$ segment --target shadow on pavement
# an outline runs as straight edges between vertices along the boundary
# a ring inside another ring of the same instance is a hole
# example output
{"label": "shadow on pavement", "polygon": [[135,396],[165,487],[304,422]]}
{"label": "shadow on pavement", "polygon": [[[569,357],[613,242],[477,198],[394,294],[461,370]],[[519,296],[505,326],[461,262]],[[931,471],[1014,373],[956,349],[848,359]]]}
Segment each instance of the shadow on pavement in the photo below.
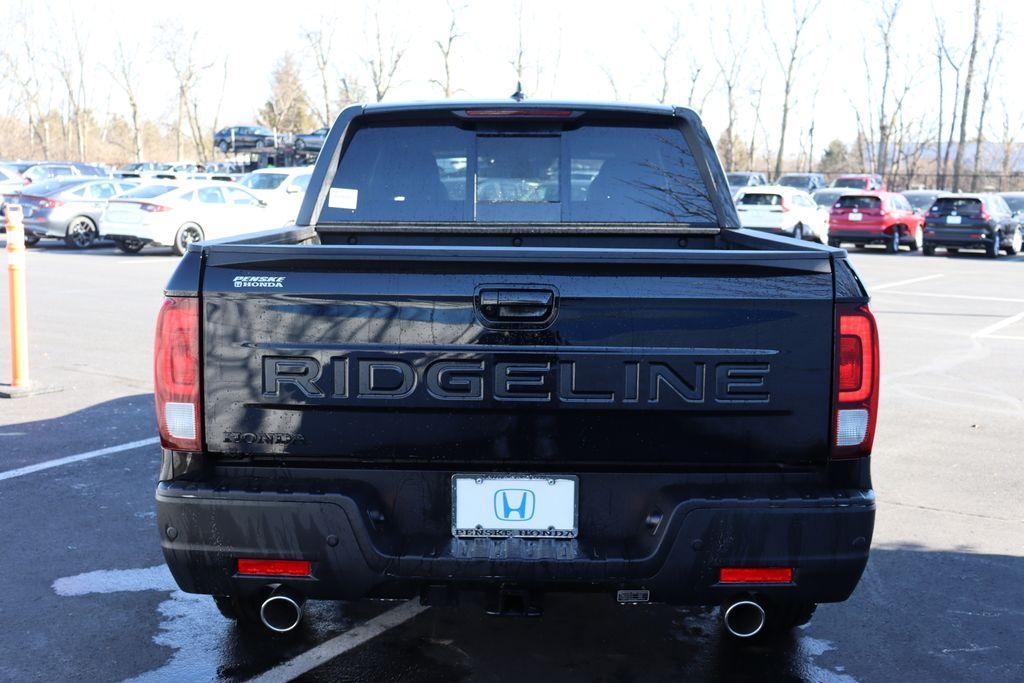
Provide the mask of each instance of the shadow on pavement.
{"label": "shadow on pavement", "polygon": [[[101,402],[76,411],[51,418],[0,426],[0,451],[3,455],[0,470],[8,470],[60,457],[157,436],[152,393],[142,393]],[[47,400],[45,395],[39,399]],[[25,401],[34,399],[15,399]]]}
{"label": "shadow on pavement", "polygon": [[857,593],[847,603],[821,606],[811,624],[782,637],[756,642],[735,642],[721,636],[717,615],[661,606],[621,607],[604,597],[567,596],[550,599],[543,619],[493,618],[476,611],[434,609],[317,669],[300,680],[310,681],[345,680],[492,681],[660,681],[705,680],[715,681],[1022,680],[1024,656],[1019,646],[1019,634],[1024,631],[1024,606],[1010,598],[1024,581],[1024,557],[937,551],[906,545],[876,549]]}

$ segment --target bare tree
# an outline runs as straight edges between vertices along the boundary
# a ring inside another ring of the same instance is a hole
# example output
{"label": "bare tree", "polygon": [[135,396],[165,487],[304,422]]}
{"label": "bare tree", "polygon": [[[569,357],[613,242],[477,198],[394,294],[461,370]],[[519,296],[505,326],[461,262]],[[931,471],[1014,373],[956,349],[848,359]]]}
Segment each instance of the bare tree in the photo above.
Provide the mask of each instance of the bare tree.
{"label": "bare tree", "polygon": [[[49,110],[49,105],[43,105],[43,95],[50,90],[44,82],[39,73],[42,62],[36,49],[37,43],[30,31],[15,32],[22,38],[15,49],[14,41],[5,41],[3,55],[7,74],[14,80],[16,87],[20,93],[27,117],[30,152],[37,143],[44,159],[49,159],[52,151]],[[29,26],[32,19],[30,6],[21,5],[10,18],[14,25]]]}
{"label": "bare tree", "polygon": [[385,36],[381,23],[379,11],[374,13],[374,55],[368,59],[364,58],[363,62],[369,71],[376,101],[382,101],[393,85],[396,73],[407,48],[393,35]]}
{"label": "bare tree", "polygon": [[811,0],[801,7],[796,0],[792,0],[792,17],[793,31],[787,43],[783,44],[779,38],[772,32],[766,3],[762,0],[762,17],[766,33],[778,66],[782,72],[783,82],[783,98],[779,139],[774,172],[776,177],[781,175],[785,147],[786,135],[792,101],[794,81],[796,77],[796,69],[804,47],[805,31],[810,21],[820,4],[820,0]]}
{"label": "bare tree", "polygon": [[[937,40],[938,51],[954,73],[954,88],[950,123],[944,147],[941,151],[941,161],[937,161],[940,170],[936,172],[938,181],[936,185],[940,188],[945,187],[948,174],[950,155],[953,145],[953,140],[959,118],[959,107],[961,92],[961,78],[965,55],[960,55],[958,59],[947,41],[944,24],[936,18]],[[942,84],[942,69],[940,65],[940,93]],[[944,100],[940,100],[940,115],[944,105]],[[941,147],[941,139],[937,144]],[[940,127],[940,139],[942,133]]]}
{"label": "bare tree", "polygon": [[134,66],[140,61],[138,50],[127,51],[124,44],[123,40],[119,38],[114,49],[114,65],[109,71],[114,82],[124,93],[127,99],[129,108],[129,118],[132,131],[133,153],[135,161],[142,161],[144,157],[143,124],[139,109],[139,102],[135,85],[141,80]]}
{"label": "bare tree", "polygon": [[[752,100],[751,105],[754,115],[754,120],[751,129],[751,135],[748,150],[748,158],[750,163],[754,164],[756,145],[756,141],[759,128],[764,135],[764,139],[767,140],[766,132],[762,126],[761,111],[763,98],[765,77],[763,74],[756,88],[751,91]],[[767,161],[764,167],[767,173]]]}
{"label": "bare tree", "polygon": [[960,125],[959,142],[954,156],[953,173],[953,191],[960,191],[960,178],[962,169],[964,149],[967,137],[967,121],[975,62],[978,49],[980,20],[981,16],[981,0],[974,0],[974,9],[973,32],[970,47],[967,70],[964,87]]}
{"label": "bare tree", "polygon": [[723,55],[716,49],[715,54],[715,59],[718,69],[718,74],[722,81],[724,88],[727,115],[726,122],[726,144],[722,151],[727,172],[735,170],[736,152],[734,148],[735,130],[738,114],[737,92],[741,82],[745,60],[744,50],[748,41],[746,36],[741,40],[735,40],[732,28],[733,24],[731,15],[725,20],[725,33],[724,40],[719,43],[728,54]]}
{"label": "bare tree", "polygon": [[[82,39],[82,35],[88,35],[88,31],[70,30],[71,36],[69,41],[59,39],[53,42],[52,50],[53,66],[65,90],[65,102],[67,117],[65,139],[69,140],[72,129],[76,142],[76,153],[79,161],[86,161],[86,96],[89,91],[86,86],[87,56],[86,46]],[[77,20],[71,9],[69,17],[72,27],[77,27]]]}
{"label": "bare tree", "polygon": [[1017,141],[1017,136],[1024,127],[1024,116],[1018,115],[1015,119],[1011,114],[1011,110],[1004,98],[1001,102],[1002,115],[1002,127],[1000,145],[1001,150],[999,190],[1005,190],[1014,167],[1020,158],[1022,150]]}
{"label": "bare tree", "polygon": [[612,91],[614,99],[617,101],[621,100],[619,88],[618,88],[615,77],[610,69],[607,65],[603,65],[600,67]]}
{"label": "bare tree", "polygon": [[440,88],[445,98],[451,98],[455,91],[452,86],[452,53],[455,42],[464,36],[458,31],[458,9],[448,2],[448,7],[450,18],[447,34],[444,38],[435,40],[434,43],[441,55],[443,68],[443,79],[431,79],[431,82]]}
{"label": "bare tree", "polygon": [[202,162],[208,160],[210,155],[206,135],[201,124],[199,108],[199,99],[196,94],[197,87],[204,73],[213,66],[213,63],[201,63],[198,56],[200,36],[198,28],[188,33],[180,23],[168,23],[158,26],[159,44],[165,59],[171,67],[176,79],[178,103],[177,123],[175,131],[176,147],[176,158],[180,160],[184,151],[182,125],[187,123],[196,152]]}
{"label": "bare tree", "polygon": [[889,100],[889,90],[892,77],[893,59],[893,37],[896,20],[903,0],[883,0],[881,7],[881,15],[876,21],[876,27],[880,34],[882,46],[882,84],[878,102],[879,110],[877,123],[878,127],[878,135],[875,173],[885,176],[887,170],[889,155],[889,144],[892,122],[887,114],[887,107]]}
{"label": "bare tree", "polygon": [[315,108],[315,113],[322,126],[329,126],[333,120],[334,113],[332,109],[333,99],[331,91],[332,80],[331,75],[331,69],[335,30],[335,22],[322,16],[315,27],[304,29],[302,35],[313,58],[320,86],[321,108]]}
{"label": "bare tree", "polygon": [[988,60],[982,90],[982,96],[980,104],[975,142],[975,150],[971,183],[971,191],[976,191],[982,154],[982,146],[984,139],[984,126],[987,109],[990,100],[992,80],[998,55],[999,48],[1003,37],[1003,23],[1000,17],[996,23],[996,30]]}
{"label": "bare tree", "polygon": [[666,103],[671,83],[671,66],[672,58],[678,47],[681,37],[680,25],[678,19],[675,19],[670,32],[664,44],[652,46],[659,62],[659,70],[661,81],[658,103]]}

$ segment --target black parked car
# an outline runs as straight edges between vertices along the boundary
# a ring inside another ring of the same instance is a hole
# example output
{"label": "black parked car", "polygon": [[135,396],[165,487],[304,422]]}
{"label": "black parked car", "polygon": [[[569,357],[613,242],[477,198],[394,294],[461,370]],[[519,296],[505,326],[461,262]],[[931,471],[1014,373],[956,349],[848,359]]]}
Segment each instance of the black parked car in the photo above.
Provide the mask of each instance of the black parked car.
{"label": "black parked car", "polygon": [[329,128],[324,127],[307,134],[296,134],[294,144],[296,150],[305,151],[319,151],[322,147],[326,138]]}
{"label": "black parked car", "polygon": [[945,247],[948,253],[956,253],[961,249],[983,249],[990,258],[997,258],[1004,250],[1009,256],[1021,252],[1022,243],[1020,219],[1013,213],[1001,196],[993,194],[951,194],[938,197],[925,215],[925,229],[922,253],[927,256],[933,255],[937,247]]}
{"label": "black parked car", "polygon": [[827,187],[827,183],[823,174],[817,173],[788,173],[781,176],[776,180],[775,184],[799,189],[811,193],[819,189]]}
{"label": "black parked car", "polygon": [[250,149],[260,147],[272,147],[276,146],[277,137],[273,131],[263,126],[232,126],[217,131],[214,135],[214,144],[222,153],[226,153],[243,149]]}

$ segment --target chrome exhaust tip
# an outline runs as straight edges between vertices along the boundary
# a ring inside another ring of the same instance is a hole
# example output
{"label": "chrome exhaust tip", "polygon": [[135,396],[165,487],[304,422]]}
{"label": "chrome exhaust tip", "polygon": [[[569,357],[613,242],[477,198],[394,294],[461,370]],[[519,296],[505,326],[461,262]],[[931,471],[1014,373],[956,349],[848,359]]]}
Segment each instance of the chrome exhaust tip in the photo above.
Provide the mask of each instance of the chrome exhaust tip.
{"label": "chrome exhaust tip", "polygon": [[723,623],[728,633],[736,638],[751,638],[763,630],[766,618],[766,614],[762,605],[752,600],[738,600],[726,607],[723,613]]}
{"label": "chrome exhaust tip", "polygon": [[290,591],[278,589],[274,591],[261,602],[259,610],[260,621],[268,629],[277,633],[287,633],[295,629],[301,621],[302,615],[302,602],[300,598]]}

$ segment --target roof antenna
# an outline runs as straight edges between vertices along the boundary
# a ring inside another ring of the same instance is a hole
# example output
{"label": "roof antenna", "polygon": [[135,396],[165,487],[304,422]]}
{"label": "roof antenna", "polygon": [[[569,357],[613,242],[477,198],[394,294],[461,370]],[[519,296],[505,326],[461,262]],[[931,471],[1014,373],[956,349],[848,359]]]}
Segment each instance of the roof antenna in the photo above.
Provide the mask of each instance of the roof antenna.
{"label": "roof antenna", "polygon": [[515,92],[511,96],[512,99],[518,102],[523,101],[526,97],[522,90],[521,82],[517,80],[517,88]]}

